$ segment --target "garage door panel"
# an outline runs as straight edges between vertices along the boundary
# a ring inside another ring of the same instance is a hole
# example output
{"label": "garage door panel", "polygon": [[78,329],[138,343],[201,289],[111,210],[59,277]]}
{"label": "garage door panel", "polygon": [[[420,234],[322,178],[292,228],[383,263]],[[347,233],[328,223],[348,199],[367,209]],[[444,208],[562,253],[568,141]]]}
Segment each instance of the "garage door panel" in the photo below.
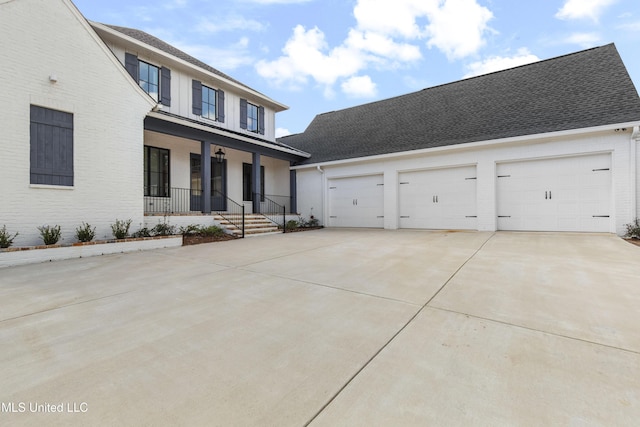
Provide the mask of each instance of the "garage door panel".
{"label": "garage door panel", "polygon": [[400,228],[447,229],[477,229],[476,206],[476,166],[441,169],[405,172],[399,174],[399,224]]}
{"label": "garage door panel", "polygon": [[560,231],[593,231],[604,232],[609,231],[609,218],[611,207],[611,156],[607,154],[497,164],[497,187],[498,229],[505,230]]}
{"label": "garage door panel", "polygon": [[363,227],[382,228],[384,224],[384,188],[382,175],[374,175],[359,177],[329,179],[328,184],[328,197],[329,219],[328,226],[333,227]]}

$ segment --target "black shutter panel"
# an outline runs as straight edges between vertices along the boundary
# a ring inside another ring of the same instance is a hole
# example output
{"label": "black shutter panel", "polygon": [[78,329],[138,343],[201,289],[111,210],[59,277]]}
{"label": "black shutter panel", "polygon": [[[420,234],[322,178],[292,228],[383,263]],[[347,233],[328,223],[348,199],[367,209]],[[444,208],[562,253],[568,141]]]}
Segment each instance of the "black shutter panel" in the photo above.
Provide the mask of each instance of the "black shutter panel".
{"label": "black shutter panel", "polygon": [[125,53],[125,67],[128,72],[137,83],[139,83],[139,64],[137,56],[129,53]]}
{"label": "black shutter panel", "polygon": [[202,85],[200,81],[194,80],[192,82],[192,111],[194,115],[202,115]]}
{"label": "black shutter panel", "polygon": [[73,114],[31,105],[30,140],[30,184],[73,186]]}
{"label": "black shutter panel", "polygon": [[160,88],[161,96],[161,103],[166,106],[171,106],[171,70],[165,67],[161,67],[161,84]]}
{"label": "black shutter panel", "polygon": [[264,124],[265,116],[265,111],[264,107],[260,106],[259,108],[258,106],[258,121],[259,133],[263,135],[265,134],[265,122]]}
{"label": "black shutter panel", "polygon": [[218,110],[217,119],[219,122],[224,123],[225,121],[225,92],[219,89],[217,92],[217,106]]}
{"label": "black shutter panel", "polygon": [[247,100],[245,99],[240,99],[240,125],[241,129],[247,129]]}

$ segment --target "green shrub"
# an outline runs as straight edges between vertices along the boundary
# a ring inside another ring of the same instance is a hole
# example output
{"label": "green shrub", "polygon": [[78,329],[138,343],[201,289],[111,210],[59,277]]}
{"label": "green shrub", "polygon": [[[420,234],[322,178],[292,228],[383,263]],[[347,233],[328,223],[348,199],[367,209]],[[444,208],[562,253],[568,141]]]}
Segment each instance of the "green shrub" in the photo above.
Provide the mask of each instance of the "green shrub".
{"label": "green shrub", "polygon": [[56,244],[60,240],[61,234],[61,228],[59,225],[51,226],[46,225],[41,227],[36,227],[39,231],[45,245],[51,245]]}
{"label": "green shrub", "polygon": [[11,246],[13,242],[13,240],[17,237],[19,233],[17,232],[12,236],[11,237],[11,233],[7,232],[6,227],[6,225],[3,225],[2,229],[0,231],[0,248],[7,248]]}
{"label": "green shrub", "polygon": [[636,218],[632,223],[628,224],[625,225],[627,230],[625,237],[631,238],[640,239],[640,219]]}
{"label": "green shrub", "polygon": [[192,235],[199,234],[200,232],[201,227],[195,224],[191,224],[186,226],[181,226],[179,230],[180,234],[185,235]]}
{"label": "green shrub", "polygon": [[203,227],[205,226],[200,227],[199,234],[203,236],[221,236],[225,234],[224,230],[218,226],[212,225],[213,226]]}
{"label": "green shrub", "polygon": [[172,225],[170,225],[166,223],[158,223],[151,231],[152,235],[157,236],[167,236],[175,234],[175,231],[176,227]]}
{"label": "green shrub", "polygon": [[144,227],[142,228],[136,232],[135,231],[131,236],[135,238],[150,237],[152,236],[151,231],[146,227]]}
{"label": "green shrub", "polygon": [[295,229],[299,227],[300,225],[298,221],[294,220],[290,220],[286,222],[286,229],[289,230]]}
{"label": "green shrub", "polygon": [[89,224],[83,222],[82,225],[76,228],[76,236],[79,242],[88,242],[92,241],[95,237],[95,227],[92,228]]}
{"label": "green shrub", "polygon": [[113,236],[117,239],[125,239],[129,234],[129,230],[132,220],[130,219],[126,221],[122,220],[123,221],[116,219],[116,223],[111,225]]}

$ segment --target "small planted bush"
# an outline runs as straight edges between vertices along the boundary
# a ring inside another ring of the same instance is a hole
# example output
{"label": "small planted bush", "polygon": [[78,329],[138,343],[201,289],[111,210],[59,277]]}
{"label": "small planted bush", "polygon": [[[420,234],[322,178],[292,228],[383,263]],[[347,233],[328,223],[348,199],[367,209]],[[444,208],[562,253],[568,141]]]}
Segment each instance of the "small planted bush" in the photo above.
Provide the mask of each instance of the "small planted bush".
{"label": "small planted bush", "polygon": [[288,230],[292,230],[298,228],[300,225],[298,221],[294,220],[290,220],[286,222],[286,229]]}
{"label": "small planted bush", "polygon": [[111,225],[113,236],[117,239],[125,239],[129,234],[129,229],[132,221],[131,219],[127,220],[120,220],[116,219],[116,223]]}
{"label": "small planted bush", "polygon": [[136,232],[135,231],[131,236],[135,238],[152,237],[151,230],[150,230],[146,227],[142,227],[141,229]]}
{"label": "small planted bush", "polygon": [[92,227],[88,224],[83,222],[82,225],[76,228],[76,236],[79,242],[91,242],[95,237],[95,227]]}
{"label": "small planted bush", "polygon": [[637,239],[640,239],[640,219],[636,218],[632,223],[626,224],[626,227],[627,231],[625,237]]}
{"label": "small planted bush", "polygon": [[199,234],[200,230],[200,226],[195,224],[191,224],[186,226],[181,226],[179,230],[181,235],[194,235]]}
{"label": "small planted bush", "polygon": [[172,225],[170,225],[166,223],[158,223],[151,231],[152,235],[157,236],[167,236],[175,234],[176,227]]}
{"label": "small planted bush", "polygon": [[46,226],[37,227],[39,231],[45,245],[53,245],[57,243],[60,239],[61,235],[61,227],[58,225],[52,226],[44,225]]}
{"label": "small planted bush", "polygon": [[221,236],[225,234],[223,229],[217,226],[213,225],[212,226],[204,227],[200,227],[200,230],[198,234],[199,234],[203,236]]}
{"label": "small planted bush", "polygon": [[6,226],[7,225],[3,225],[2,229],[0,229],[0,248],[7,248],[11,246],[13,242],[13,240],[17,237],[19,233],[17,232],[12,236],[10,232],[7,231]]}

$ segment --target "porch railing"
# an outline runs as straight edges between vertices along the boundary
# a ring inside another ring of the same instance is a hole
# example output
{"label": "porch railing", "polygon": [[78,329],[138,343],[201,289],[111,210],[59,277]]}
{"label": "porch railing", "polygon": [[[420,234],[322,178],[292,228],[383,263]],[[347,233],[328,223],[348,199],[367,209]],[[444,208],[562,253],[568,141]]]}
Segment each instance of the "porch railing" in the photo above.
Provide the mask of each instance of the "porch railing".
{"label": "porch railing", "polygon": [[223,204],[226,208],[222,211],[215,211],[217,215],[222,217],[237,228],[241,230],[241,237],[245,238],[245,208],[244,204],[240,204],[229,198],[223,193],[213,190],[213,197],[221,198],[227,202]]}
{"label": "porch railing", "polygon": [[296,213],[291,210],[292,202],[292,197],[290,196],[278,195],[269,194],[265,194],[265,198],[266,197],[278,204],[284,206],[287,213]]}
{"label": "porch railing", "polygon": [[286,206],[277,203],[271,199],[259,193],[253,193],[253,200],[260,200],[260,214],[264,216],[274,223],[281,227],[284,234],[286,231]]}
{"label": "porch railing", "polygon": [[171,187],[167,196],[144,196],[144,212],[147,214],[182,214],[196,212],[200,211],[200,202],[202,194],[201,190],[194,190],[183,188],[177,188]]}

